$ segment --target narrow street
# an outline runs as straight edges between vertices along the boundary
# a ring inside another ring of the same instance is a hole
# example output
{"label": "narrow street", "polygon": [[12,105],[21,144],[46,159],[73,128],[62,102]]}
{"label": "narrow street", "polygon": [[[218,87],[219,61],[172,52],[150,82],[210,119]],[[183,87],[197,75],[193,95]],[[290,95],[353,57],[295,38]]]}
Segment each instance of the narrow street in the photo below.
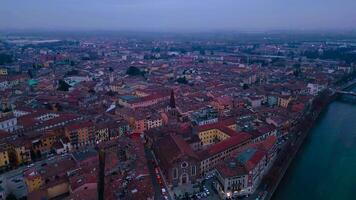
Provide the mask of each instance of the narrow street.
{"label": "narrow street", "polygon": [[165,187],[163,179],[161,183],[159,183],[155,169],[155,159],[151,151],[147,148],[145,148],[145,155],[148,162],[148,166],[152,181],[155,193],[155,200],[164,200],[166,199],[162,193],[162,188],[163,188],[167,191],[167,195],[168,199],[171,199],[169,194],[168,193],[167,187]]}

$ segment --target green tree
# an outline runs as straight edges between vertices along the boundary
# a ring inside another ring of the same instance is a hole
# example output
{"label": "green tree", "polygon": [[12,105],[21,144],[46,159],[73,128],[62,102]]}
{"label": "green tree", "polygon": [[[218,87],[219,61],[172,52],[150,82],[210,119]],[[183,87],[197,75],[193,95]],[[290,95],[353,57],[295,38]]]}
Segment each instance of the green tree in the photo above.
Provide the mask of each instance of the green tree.
{"label": "green tree", "polygon": [[72,70],[68,71],[67,71],[65,75],[68,76],[74,76],[79,74],[79,71],[75,69]]}
{"label": "green tree", "polygon": [[12,193],[11,192],[8,196],[7,194],[6,200],[17,200],[16,196]]}
{"label": "green tree", "polygon": [[12,61],[12,56],[7,54],[0,53],[0,65],[7,64],[7,63],[11,63]]}
{"label": "green tree", "polygon": [[249,86],[247,84],[243,84],[243,88],[244,90],[249,89]]}
{"label": "green tree", "polygon": [[132,76],[137,76],[144,75],[144,72],[142,71],[138,68],[133,66],[131,66],[127,69],[126,74]]}
{"label": "green tree", "polygon": [[181,84],[187,84],[188,82],[185,77],[181,77],[176,80],[176,81]]}
{"label": "green tree", "polygon": [[68,91],[71,86],[65,82],[65,81],[61,79],[58,83],[59,83],[59,88],[58,86],[57,90],[64,91]]}

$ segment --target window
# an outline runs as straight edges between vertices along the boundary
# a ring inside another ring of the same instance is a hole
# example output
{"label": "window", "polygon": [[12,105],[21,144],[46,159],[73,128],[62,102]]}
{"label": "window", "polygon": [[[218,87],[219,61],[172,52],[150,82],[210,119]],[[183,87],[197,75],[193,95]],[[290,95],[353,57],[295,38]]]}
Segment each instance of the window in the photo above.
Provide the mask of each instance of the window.
{"label": "window", "polygon": [[178,170],[179,169],[175,168],[173,170],[173,179],[177,179],[178,177]]}
{"label": "window", "polygon": [[188,163],[187,162],[183,162],[182,164],[181,162],[181,167],[184,168],[188,167]]}
{"label": "window", "polygon": [[192,166],[191,167],[191,175],[194,176],[196,175],[196,166],[194,165]]}

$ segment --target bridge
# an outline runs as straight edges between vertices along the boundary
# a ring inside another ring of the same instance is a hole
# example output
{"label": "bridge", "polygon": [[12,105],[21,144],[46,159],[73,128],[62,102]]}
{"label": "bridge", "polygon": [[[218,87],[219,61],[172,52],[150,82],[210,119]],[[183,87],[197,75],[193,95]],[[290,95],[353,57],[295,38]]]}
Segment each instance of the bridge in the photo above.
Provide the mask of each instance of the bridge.
{"label": "bridge", "polygon": [[338,94],[342,95],[355,96],[356,98],[356,92],[350,91],[347,90],[354,87],[355,87],[356,83],[356,80],[352,80],[354,81],[351,81],[341,86],[334,88],[329,88],[332,92]]}
{"label": "bridge", "polygon": [[335,91],[335,92],[342,95],[347,95],[356,96],[356,92],[348,91],[344,91],[339,90]]}
{"label": "bridge", "polygon": [[346,90],[351,88],[355,86],[356,84],[356,80],[352,80],[354,81],[351,81],[347,83],[341,87],[340,86],[340,90]]}

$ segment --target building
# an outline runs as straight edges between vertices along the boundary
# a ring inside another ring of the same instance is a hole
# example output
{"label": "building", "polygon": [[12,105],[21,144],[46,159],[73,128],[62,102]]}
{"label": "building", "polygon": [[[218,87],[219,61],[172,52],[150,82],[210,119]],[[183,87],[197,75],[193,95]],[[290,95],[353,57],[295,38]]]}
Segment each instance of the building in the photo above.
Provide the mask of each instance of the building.
{"label": "building", "polygon": [[9,155],[6,147],[4,146],[6,145],[0,145],[0,170],[3,169],[8,168],[10,164]]}
{"label": "building", "polygon": [[218,121],[218,111],[211,107],[208,107],[201,109],[192,113],[191,112],[190,118],[193,124],[193,125],[197,125],[199,126],[208,124],[215,123]]}
{"label": "building", "polygon": [[11,115],[7,115],[9,116],[5,116],[1,118],[0,119],[0,130],[5,130],[3,131],[11,132],[15,131],[18,127],[17,126],[17,118]]}
{"label": "building", "polygon": [[0,68],[0,76],[4,76],[8,75],[8,69],[6,68]]}
{"label": "building", "polygon": [[282,96],[278,96],[278,106],[285,108],[287,108],[289,104],[292,100],[292,97],[287,95],[288,96],[280,95]]}
{"label": "building", "polygon": [[[157,145],[155,145],[154,151],[157,156],[159,160],[159,165],[161,168],[166,180],[170,186],[177,186],[195,183],[195,182],[199,175],[199,159],[195,152],[192,149],[184,140],[180,135],[171,134],[170,135],[158,141]],[[171,148],[165,148],[169,146]]]}
{"label": "building", "polygon": [[[227,139],[235,135],[237,135],[237,133],[234,129],[229,127],[223,122],[217,122],[219,123],[208,124],[200,126],[197,129],[199,138],[202,143],[203,146],[215,144],[216,143]],[[230,124],[231,127],[234,124]]]}
{"label": "building", "polygon": [[46,154],[50,154],[51,151],[54,150],[53,145],[57,140],[58,136],[62,133],[57,132],[50,130],[52,131],[46,131],[41,133],[35,132],[34,132],[30,135],[31,134],[26,134],[27,137],[28,135],[28,139],[31,140],[32,144],[32,151],[36,154],[44,155]]}
{"label": "building", "polygon": [[62,198],[67,195],[68,195],[70,191],[69,189],[70,185],[69,181],[71,172],[76,170],[77,168],[75,161],[68,156],[64,156],[61,160],[56,160],[52,163],[47,163],[46,165],[36,166],[31,168],[24,172],[24,177],[26,185],[28,190],[27,200],[50,199]]}
{"label": "building", "polygon": [[89,121],[85,121],[79,123],[71,124],[65,127],[65,136],[69,139],[70,143],[73,148],[78,148],[95,144],[95,127],[93,123]]}
{"label": "building", "polygon": [[198,152],[197,153],[199,157],[200,161],[200,175],[204,175],[214,170],[214,167],[222,161],[230,157],[232,153],[233,153],[239,149],[250,143],[251,137],[248,133],[241,132],[236,135],[210,146],[209,147]]}
{"label": "building", "polygon": [[326,88],[326,86],[324,85],[309,83],[308,82],[307,89],[308,93],[312,95],[316,95],[320,92]]}
{"label": "building", "polygon": [[159,103],[164,101],[168,101],[170,98],[170,94],[168,93],[155,93],[157,94],[152,94],[147,96],[141,97],[134,96],[130,95],[126,95],[120,96],[118,101],[119,105],[133,109],[142,108],[148,107]]}
{"label": "building", "polygon": [[[120,131],[122,134],[131,132],[138,133],[142,133],[147,130],[154,128],[159,127],[163,125],[163,118],[160,113],[155,110],[146,108],[147,109],[142,109],[144,108],[134,110],[129,108],[125,108],[116,110],[116,114],[125,119],[128,123],[124,121],[119,122],[120,126]],[[130,127],[127,126],[129,123]]]}
{"label": "building", "polygon": [[256,108],[261,106],[263,101],[263,97],[252,96],[248,96],[250,97],[247,97],[248,103],[252,108]]}
{"label": "building", "polygon": [[33,167],[29,169],[27,169],[24,173],[24,179],[27,186],[28,192],[30,193],[36,190],[39,190],[43,183],[43,180],[40,174],[37,170],[37,169]]}
{"label": "building", "polygon": [[13,162],[13,164],[17,166],[18,165],[25,164],[31,162],[32,158],[31,157],[31,148],[32,146],[30,141],[23,140],[19,138],[15,139],[17,140],[11,141],[11,142],[8,148],[9,160]]}
{"label": "building", "polygon": [[63,137],[61,138],[54,143],[53,148],[55,149],[56,153],[57,154],[61,154],[68,153],[72,151],[72,146],[68,138],[67,137]]}
{"label": "building", "polygon": [[268,95],[267,98],[267,104],[270,106],[276,106],[278,103],[278,97],[275,95]]}
{"label": "building", "polygon": [[274,162],[276,155],[276,147],[277,137],[271,136],[265,140],[260,143],[255,144],[251,144],[245,148],[242,149],[233,154],[232,157],[221,163],[216,167],[216,172],[217,182],[215,183],[215,187],[218,191],[218,192],[222,199],[233,197],[248,195],[254,193],[260,182],[262,178]]}

